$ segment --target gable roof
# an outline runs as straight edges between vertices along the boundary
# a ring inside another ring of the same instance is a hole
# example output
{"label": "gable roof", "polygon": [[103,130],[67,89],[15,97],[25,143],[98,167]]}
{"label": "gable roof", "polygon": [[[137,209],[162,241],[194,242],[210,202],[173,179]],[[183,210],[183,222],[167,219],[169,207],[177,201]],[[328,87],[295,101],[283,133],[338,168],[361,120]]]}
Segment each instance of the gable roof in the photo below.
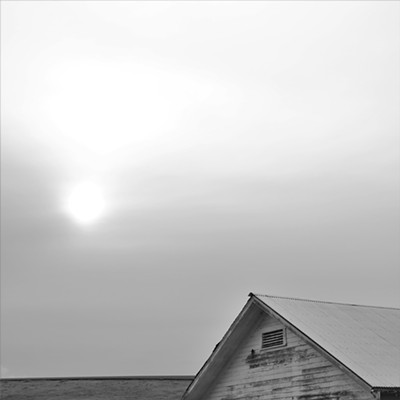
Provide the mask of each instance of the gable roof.
{"label": "gable roof", "polygon": [[290,325],[295,327],[319,346],[372,387],[379,388],[400,387],[400,309],[335,303],[259,295],[255,295],[263,304],[277,313]]}
{"label": "gable roof", "polygon": [[250,292],[250,298],[231,326],[198,373],[184,394],[183,399],[201,399],[201,393],[208,389],[233,352],[240,341],[248,332],[255,320],[266,313],[276,318],[299,335],[311,345],[317,348],[333,362],[366,387],[378,390],[389,389],[400,390],[400,309],[346,304],[280,297],[264,295],[255,295]]}

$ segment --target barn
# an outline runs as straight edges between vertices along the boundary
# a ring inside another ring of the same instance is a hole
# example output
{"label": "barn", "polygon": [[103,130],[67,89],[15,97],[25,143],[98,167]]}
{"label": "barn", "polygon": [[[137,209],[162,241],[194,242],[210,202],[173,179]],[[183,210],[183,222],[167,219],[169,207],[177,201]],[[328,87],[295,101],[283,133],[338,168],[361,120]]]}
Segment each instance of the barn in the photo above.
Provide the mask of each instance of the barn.
{"label": "barn", "polygon": [[248,301],[183,395],[183,400],[241,400],[246,399],[273,400],[385,400],[400,399],[400,309],[316,301],[251,294]]}

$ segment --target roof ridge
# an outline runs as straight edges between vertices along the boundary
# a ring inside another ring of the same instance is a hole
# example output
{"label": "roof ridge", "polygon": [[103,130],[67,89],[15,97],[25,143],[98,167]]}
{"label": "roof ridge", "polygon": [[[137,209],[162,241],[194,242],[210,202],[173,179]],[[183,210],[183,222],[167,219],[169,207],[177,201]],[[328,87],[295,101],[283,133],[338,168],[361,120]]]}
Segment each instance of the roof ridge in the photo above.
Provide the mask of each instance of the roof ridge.
{"label": "roof ridge", "polygon": [[396,310],[400,311],[400,308],[394,307],[377,306],[361,304],[349,303],[341,302],[325,301],[321,300],[309,299],[293,297],[278,296],[272,295],[253,293],[248,294],[253,295],[257,297],[264,297],[281,299],[292,300],[308,302],[319,303],[329,304],[342,305],[348,306],[363,307],[371,308],[388,309]]}

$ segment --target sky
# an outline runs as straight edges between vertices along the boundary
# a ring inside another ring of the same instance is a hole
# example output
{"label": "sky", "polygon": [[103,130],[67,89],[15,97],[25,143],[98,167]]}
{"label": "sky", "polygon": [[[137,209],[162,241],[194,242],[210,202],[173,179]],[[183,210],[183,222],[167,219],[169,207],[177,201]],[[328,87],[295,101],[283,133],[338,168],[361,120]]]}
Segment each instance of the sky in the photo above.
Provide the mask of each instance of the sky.
{"label": "sky", "polygon": [[22,377],[196,374],[248,299],[248,292],[350,303],[400,307],[400,156],[400,3],[392,1],[253,1],[151,1],[1,1],[1,377]]}

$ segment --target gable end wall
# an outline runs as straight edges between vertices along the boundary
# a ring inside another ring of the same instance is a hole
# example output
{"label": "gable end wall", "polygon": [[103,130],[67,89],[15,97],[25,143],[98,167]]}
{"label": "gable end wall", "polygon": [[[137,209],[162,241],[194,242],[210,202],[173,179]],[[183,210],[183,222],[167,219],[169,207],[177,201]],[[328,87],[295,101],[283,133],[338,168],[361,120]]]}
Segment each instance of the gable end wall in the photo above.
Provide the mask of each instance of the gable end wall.
{"label": "gable end wall", "polygon": [[293,332],[286,327],[287,346],[266,350],[261,349],[261,334],[266,331],[284,328],[282,324],[273,317],[265,315],[238,347],[234,354],[216,380],[216,382],[204,398],[208,400],[241,400],[245,399],[274,400],[375,400],[372,394],[354,380]]}

